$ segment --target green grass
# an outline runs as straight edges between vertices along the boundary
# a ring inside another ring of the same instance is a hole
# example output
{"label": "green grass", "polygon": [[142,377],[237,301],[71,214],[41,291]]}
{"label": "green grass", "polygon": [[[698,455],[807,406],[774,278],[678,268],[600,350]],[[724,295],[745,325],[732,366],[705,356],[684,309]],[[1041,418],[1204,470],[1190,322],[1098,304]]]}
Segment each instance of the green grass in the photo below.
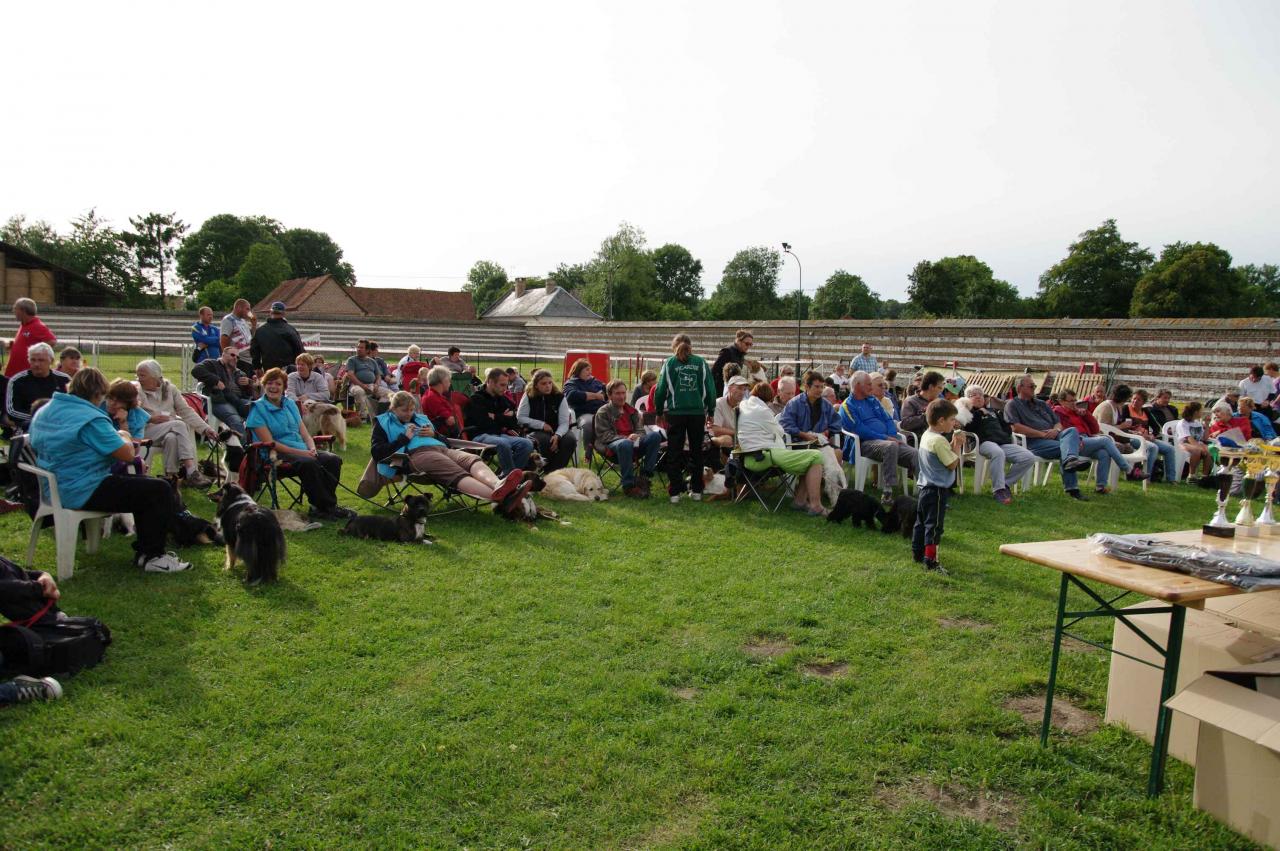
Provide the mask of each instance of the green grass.
{"label": "green grass", "polygon": [[[0,847],[365,847],[1228,848],[1249,844],[1191,806],[1192,770],[1173,762],[1166,795],[1152,802],[1144,796],[1149,746],[1114,727],[1039,747],[1036,731],[1000,703],[1044,688],[1058,574],[996,554],[1002,542],[1194,527],[1213,511],[1204,490],[1122,487],[1119,494],[1078,505],[1047,487],[1002,508],[987,496],[954,500],[941,553],[951,578],[923,574],[900,538],[742,506],[652,501],[558,506],[569,525],[516,526],[483,511],[435,521],[436,548],[351,543],[332,529],[290,536],[290,557],[278,586],[250,591],[222,570],[218,548],[188,549],[195,568],[177,576],[145,575],[128,566],[128,542],[114,537],[63,586],[66,610],[102,617],[116,634],[105,664],[68,682],[64,701],[0,710]],[[1003,798],[1015,811],[1002,826],[947,814],[906,792],[914,781]],[[1100,652],[1064,653],[1060,693],[1097,714],[1104,708],[1108,659]],[[13,513],[0,518],[2,552],[21,554],[29,525]],[[363,467],[368,430],[354,430],[343,477],[352,486]],[[786,641],[794,648],[775,658],[755,659],[742,646],[761,636]],[[849,675],[832,681],[806,676],[804,663],[847,662]],[[980,631],[942,628],[943,617],[967,617],[991,625]],[[53,564],[52,535],[44,535],[37,561]]]}

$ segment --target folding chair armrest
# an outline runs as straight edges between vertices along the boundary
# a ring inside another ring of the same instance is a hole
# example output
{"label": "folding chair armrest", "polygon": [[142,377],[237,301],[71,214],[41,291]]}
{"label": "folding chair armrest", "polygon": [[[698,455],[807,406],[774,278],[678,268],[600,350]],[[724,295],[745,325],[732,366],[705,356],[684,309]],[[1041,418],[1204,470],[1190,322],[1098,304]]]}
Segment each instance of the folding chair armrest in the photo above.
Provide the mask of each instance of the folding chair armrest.
{"label": "folding chair armrest", "polygon": [[313,442],[317,445],[329,446],[333,443],[335,438],[333,435],[322,434],[313,436]]}
{"label": "folding chair armrest", "polygon": [[464,439],[450,438],[446,438],[446,445],[451,448],[474,453],[482,456],[495,450],[496,447],[489,444]]}

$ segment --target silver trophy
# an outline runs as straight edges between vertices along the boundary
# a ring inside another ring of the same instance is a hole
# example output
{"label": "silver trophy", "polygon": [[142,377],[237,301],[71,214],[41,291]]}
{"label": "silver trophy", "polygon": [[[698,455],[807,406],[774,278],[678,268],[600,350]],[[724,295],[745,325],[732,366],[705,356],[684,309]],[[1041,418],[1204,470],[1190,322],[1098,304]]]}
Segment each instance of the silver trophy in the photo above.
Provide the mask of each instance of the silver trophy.
{"label": "silver trophy", "polygon": [[1234,520],[1237,537],[1257,537],[1261,534],[1259,527],[1255,525],[1255,519],[1250,501],[1260,495],[1265,483],[1260,477],[1254,477],[1246,476],[1242,481],[1240,508]]}
{"label": "silver trophy", "polygon": [[1280,473],[1273,468],[1270,459],[1260,475],[1265,485],[1264,500],[1264,508],[1255,525],[1261,530],[1263,534],[1273,535],[1278,533],[1280,525],[1273,516],[1273,503],[1275,498],[1277,485],[1280,480]]}
{"label": "silver trophy", "polygon": [[1203,534],[1217,537],[1230,538],[1235,536],[1236,528],[1227,517],[1226,510],[1229,499],[1229,492],[1233,477],[1229,466],[1220,462],[1213,472],[1213,476],[1217,479],[1219,486],[1217,492],[1217,510],[1213,518],[1209,523],[1202,526]]}

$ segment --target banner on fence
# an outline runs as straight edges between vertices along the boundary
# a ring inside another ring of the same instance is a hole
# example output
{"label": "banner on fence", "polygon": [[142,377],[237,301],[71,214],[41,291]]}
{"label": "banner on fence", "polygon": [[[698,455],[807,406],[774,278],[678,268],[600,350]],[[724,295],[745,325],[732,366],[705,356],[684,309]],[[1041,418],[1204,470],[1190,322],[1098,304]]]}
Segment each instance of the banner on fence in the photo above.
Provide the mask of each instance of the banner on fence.
{"label": "banner on fence", "polygon": [[321,345],[321,336],[317,333],[302,338],[302,341],[305,347],[310,348],[319,348]]}

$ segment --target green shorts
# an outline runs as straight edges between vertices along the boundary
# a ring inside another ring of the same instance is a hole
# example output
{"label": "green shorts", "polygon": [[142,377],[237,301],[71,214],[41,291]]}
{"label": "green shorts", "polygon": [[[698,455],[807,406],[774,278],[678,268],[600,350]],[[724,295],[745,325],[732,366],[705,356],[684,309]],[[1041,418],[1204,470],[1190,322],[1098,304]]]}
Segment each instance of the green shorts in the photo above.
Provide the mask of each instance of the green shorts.
{"label": "green shorts", "polygon": [[786,450],[763,450],[763,460],[756,460],[756,453],[744,453],[744,466],[754,472],[762,472],[772,467],[776,467],[791,475],[801,475],[814,465],[821,465],[823,462],[820,450],[804,449]]}

